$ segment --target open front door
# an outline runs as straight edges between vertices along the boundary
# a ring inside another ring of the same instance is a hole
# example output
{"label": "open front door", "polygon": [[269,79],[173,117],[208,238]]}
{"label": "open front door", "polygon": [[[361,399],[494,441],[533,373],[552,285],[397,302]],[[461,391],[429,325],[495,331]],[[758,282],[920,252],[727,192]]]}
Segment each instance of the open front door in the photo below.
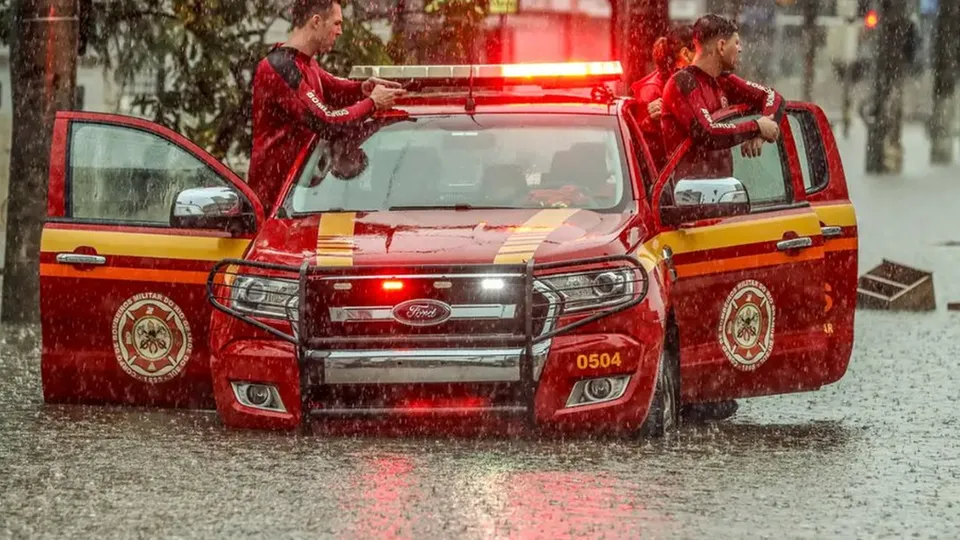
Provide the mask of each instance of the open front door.
{"label": "open front door", "polygon": [[[136,118],[87,113],[63,112],[57,114],[51,153],[48,216],[42,235],[40,259],[42,331],[42,375],[44,398],[48,402],[118,403],[155,406],[214,408],[209,368],[208,329],[211,312],[204,288],[212,264],[221,258],[242,256],[263,218],[262,207],[246,184],[223,164],[172,131]],[[250,224],[243,233],[229,233],[208,223],[189,228],[171,211],[185,190],[192,190],[195,209],[232,200],[236,207],[226,211],[242,213]],[[230,197],[202,197],[226,191]]]}
{"label": "open front door", "polygon": [[[782,139],[776,144],[763,144],[761,157],[743,158],[740,147],[731,149],[732,161],[718,154],[706,158],[694,151],[668,165],[661,176],[677,181],[711,179],[740,184],[750,198],[749,214],[685,223],[658,236],[664,248],[670,248],[678,279],[673,288],[673,303],[681,341],[681,391],[684,402],[702,402],[816,389],[824,383],[821,376],[809,373],[811,366],[821,366],[828,344],[824,331],[824,248],[819,218],[805,197],[796,149],[788,123],[782,122]],[[671,204],[697,205],[699,200],[720,194],[678,191],[674,194],[668,182]],[[717,121],[740,123],[756,117],[738,109],[714,114]]]}

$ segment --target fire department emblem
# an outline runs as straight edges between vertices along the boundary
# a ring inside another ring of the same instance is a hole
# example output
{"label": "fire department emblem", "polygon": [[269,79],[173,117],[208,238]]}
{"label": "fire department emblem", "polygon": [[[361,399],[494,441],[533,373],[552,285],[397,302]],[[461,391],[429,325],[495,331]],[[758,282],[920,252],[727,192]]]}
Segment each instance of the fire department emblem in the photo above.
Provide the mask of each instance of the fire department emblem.
{"label": "fire department emblem", "polygon": [[754,371],[770,357],[774,343],[775,309],[773,300],[767,288],[756,280],[747,280],[738,284],[728,296],[723,305],[718,331],[720,344],[726,356],[736,368],[745,371]]}
{"label": "fire department emblem", "polygon": [[181,308],[167,297],[156,293],[145,293],[132,296],[120,306],[114,318],[112,328],[115,355],[122,369],[134,379],[153,384],[171,380],[182,371],[189,359],[192,351],[192,339],[189,325]]}

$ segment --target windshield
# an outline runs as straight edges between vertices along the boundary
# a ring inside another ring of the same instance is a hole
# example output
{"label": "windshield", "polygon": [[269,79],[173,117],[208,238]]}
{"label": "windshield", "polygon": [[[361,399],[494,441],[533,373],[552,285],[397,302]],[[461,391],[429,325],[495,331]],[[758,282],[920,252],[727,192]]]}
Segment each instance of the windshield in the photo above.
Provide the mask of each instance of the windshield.
{"label": "windshield", "polygon": [[615,118],[611,116],[498,114],[470,117],[465,115],[421,117],[392,124],[374,133],[360,147],[366,156],[362,172],[347,181],[328,171],[329,151],[323,141],[315,148],[284,204],[287,211],[296,214],[330,211],[368,211],[411,208],[458,208],[471,207],[526,208],[565,207],[599,210],[619,210],[631,193],[623,173],[624,168],[622,146]]}

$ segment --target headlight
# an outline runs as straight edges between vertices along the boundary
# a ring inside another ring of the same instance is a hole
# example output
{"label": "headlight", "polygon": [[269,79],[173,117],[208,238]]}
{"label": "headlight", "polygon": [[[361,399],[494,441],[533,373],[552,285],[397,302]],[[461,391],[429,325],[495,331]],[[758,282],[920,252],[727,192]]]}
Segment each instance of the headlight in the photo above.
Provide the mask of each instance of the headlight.
{"label": "headlight", "polygon": [[295,313],[299,298],[298,281],[248,276],[238,276],[233,284],[231,293],[232,307],[241,312],[264,317],[289,319],[291,310]]}
{"label": "headlight", "polygon": [[541,278],[539,280],[561,296],[563,300],[563,312],[569,312],[604,307],[608,307],[633,300],[636,290],[643,288],[638,286],[645,278],[641,271],[633,269],[612,269],[599,271],[571,273]]}

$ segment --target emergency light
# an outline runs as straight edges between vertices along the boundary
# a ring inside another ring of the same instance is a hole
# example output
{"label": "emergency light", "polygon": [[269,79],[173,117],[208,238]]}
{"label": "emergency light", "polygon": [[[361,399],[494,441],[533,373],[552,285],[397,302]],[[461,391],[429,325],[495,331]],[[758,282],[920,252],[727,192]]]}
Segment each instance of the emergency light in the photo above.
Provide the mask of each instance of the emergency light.
{"label": "emergency light", "polygon": [[592,62],[504,64],[448,65],[408,65],[354,66],[349,76],[352,79],[366,79],[370,77],[409,83],[415,86],[446,86],[457,87],[470,85],[475,86],[532,85],[544,87],[553,86],[588,86],[596,83],[619,81],[624,73],[619,61]]}

